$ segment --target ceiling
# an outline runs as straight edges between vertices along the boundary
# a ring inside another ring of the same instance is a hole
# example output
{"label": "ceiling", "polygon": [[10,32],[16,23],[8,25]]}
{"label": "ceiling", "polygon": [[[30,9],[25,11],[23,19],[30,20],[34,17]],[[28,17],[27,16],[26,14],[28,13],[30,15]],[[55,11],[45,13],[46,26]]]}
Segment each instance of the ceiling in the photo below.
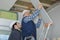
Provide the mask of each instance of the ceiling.
{"label": "ceiling", "polygon": [[[34,8],[31,2],[29,1],[31,0],[17,0],[16,2],[11,9],[11,11],[17,12],[15,11],[21,11],[25,9],[35,10],[34,9]],[[40,1],[44,7],[45,9],[49,7],[55,3],[60,1],[60,0],[40,0]]]}

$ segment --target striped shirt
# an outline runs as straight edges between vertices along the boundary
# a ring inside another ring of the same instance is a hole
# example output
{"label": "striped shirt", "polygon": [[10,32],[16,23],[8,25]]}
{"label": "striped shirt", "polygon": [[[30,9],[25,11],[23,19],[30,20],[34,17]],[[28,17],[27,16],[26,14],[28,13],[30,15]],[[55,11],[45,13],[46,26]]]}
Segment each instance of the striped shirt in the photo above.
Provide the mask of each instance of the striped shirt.
{"label": "striped shirt", "polygon": [[[32,20],[39,15],[40,11],[41,10],[36,9],[31,16],[26,17],[24,18],[24,22],[26,23],[31,20]],[[37,29],[39,27],[41,23],[41,19],[39,18],[37,23],[36,24]]]}

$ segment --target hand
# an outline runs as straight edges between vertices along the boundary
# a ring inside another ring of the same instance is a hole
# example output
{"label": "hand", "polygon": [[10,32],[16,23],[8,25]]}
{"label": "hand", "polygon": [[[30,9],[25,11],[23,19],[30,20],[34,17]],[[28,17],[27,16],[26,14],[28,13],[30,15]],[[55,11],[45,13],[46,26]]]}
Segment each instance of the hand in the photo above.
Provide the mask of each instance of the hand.
{"label": "hand", "polygon": [[41,9],[43,7],[41,3],[38,5],[38,9]]}
{"label": "hand", "polygon": [[45,23],[44,26],[45,27],[47,28],[49,24],[47,23]]}
{"label": "hand", "polygon": [[48,40],[46,38],[43,40]]}
{"label": "hand", "polygon": [[48,26],[52,24],[51,21],[50,23],[45,23],[44,25],[47,29]]}

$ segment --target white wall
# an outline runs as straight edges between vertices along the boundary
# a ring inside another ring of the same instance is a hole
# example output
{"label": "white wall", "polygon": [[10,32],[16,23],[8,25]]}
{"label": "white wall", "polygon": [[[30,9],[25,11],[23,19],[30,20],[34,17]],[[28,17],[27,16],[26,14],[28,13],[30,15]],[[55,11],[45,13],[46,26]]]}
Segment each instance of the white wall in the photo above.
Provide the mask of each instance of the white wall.
{"label": "white wall", "polygon": [[17,12],[18,14],[18,19],[20,23],[21,23],[23,16],[22,12]]}
{"label": "white wall", "polygon": [[51,10],[51,7],[50,10],[48,12],[50,17],[52,18],[53,22],[52,26],[50,28],[48,35],[48,37],[52,39],[53,38],[59,38],[60,36],[60,3],[59,5],[53,6]]}
{"label": "white wall", "polygon": [[16,1],[17,0],[0,0],[0,9],[5,10],[10,10],[10,9],[14,4]]}
{"label": "white wall", "polygon": [[0,30],[3,30],[10,31],[10,27],[9,27],[12,22],[16,20],[12,20],[1,18],[0,19]]}

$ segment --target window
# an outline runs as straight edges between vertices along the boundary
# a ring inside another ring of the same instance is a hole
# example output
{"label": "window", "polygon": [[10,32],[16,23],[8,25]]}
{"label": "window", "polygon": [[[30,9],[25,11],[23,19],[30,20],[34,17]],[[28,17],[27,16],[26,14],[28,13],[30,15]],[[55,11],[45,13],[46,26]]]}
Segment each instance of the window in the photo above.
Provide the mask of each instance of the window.
{"label": "window", "polygon": [[13,20],[17,20],[17,14],[12,12],[4,11],[0,11],[0,18],[4,18]]}

